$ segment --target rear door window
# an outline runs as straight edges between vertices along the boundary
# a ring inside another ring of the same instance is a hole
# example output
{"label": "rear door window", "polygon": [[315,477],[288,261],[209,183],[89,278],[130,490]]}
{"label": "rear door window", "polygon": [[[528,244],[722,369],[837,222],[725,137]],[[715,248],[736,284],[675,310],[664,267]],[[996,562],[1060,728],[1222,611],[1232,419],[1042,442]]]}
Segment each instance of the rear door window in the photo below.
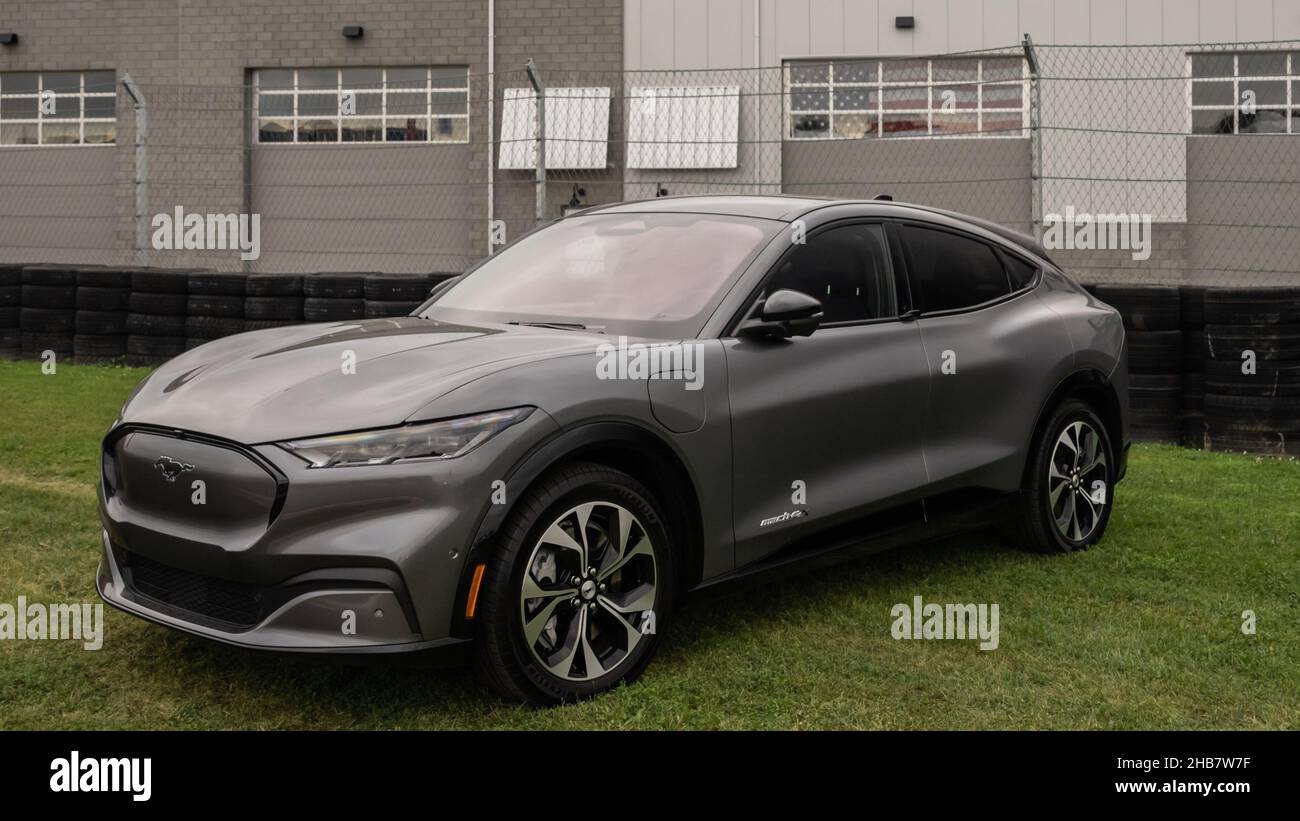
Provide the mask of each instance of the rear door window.
{"label": "rear door window", "polygon": [[917,308],[926,313],[966,308],[1000,298],[1012,292],[1008,275],[994,249],[981,241],[947,231],[905,224],[898,227],[907,262],[913,297]]}

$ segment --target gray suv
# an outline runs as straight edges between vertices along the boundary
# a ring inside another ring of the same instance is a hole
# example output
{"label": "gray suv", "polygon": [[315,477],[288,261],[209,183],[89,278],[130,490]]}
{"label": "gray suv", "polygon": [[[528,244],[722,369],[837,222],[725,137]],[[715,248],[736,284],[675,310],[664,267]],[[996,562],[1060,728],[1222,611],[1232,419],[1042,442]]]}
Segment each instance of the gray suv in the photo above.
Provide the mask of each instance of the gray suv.
{"label": "gray suv", "polygon": [[529,233],[438,290],[410,317],[294,326],[247,333],[206,344],[159,367],[135,390],[103,442],[100,498],[104,556],[96,582],[106,602],[151,621],[227,644],[285,652],[377,656],[411,653],[451,662],[470,654],[486,682],[511,698],[542,705],[582,698],[636,677],[648,663],[676,605],[686,594],[816,556],[876,549],[908,539],[1003,522],[1020,545],[1045,552],[1073,552],[1101,539],[1125,465],[1128,441],[1125,339],[1120,316],[1068,279],[1033,240],[997,225],[928,208],[892,202],[722,196],[669,198],[590,209]]}

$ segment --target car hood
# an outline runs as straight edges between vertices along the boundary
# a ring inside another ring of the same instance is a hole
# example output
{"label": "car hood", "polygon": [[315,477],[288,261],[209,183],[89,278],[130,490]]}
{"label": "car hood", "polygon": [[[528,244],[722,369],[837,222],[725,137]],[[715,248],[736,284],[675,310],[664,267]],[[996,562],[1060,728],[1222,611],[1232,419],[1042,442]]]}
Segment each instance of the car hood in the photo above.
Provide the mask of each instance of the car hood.
{"label": "car hood", "polygon": [[142,383],[123,409],[122,422],[159,425],[217,436],[249,444],[400,424],[446,392],[491,373],[542,359],[592,352],[603,338],[595,333],[488,324],[466,325],[405,317],[340,323],[292,326],[246,333],[211,342],[167,362]]}

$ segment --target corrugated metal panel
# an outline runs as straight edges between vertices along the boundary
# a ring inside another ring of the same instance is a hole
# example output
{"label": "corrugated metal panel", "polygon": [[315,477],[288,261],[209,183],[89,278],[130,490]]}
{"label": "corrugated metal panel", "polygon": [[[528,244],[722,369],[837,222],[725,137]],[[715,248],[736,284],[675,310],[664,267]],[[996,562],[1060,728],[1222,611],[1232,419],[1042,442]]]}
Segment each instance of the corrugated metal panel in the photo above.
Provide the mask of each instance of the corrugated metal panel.
{"label": "corrugated metal panel", "polygon": [[[546,89],[546,166],[553,169],[602,169],[606,167],[611,88],[607,87],[575,88],[556,87]],[[525,170],[536,166],[536,95],[530,88],[504,89],[500,145],[498,168],[505,170]]]}
{"label": "corrugated metal panel", "polygon": [[691,87],[633,87],[630,93],[627,164],[629,168],[658,169],[714,168],[735,168],[737,164],[737,148],[739,109],[739,86],[695,86]]}

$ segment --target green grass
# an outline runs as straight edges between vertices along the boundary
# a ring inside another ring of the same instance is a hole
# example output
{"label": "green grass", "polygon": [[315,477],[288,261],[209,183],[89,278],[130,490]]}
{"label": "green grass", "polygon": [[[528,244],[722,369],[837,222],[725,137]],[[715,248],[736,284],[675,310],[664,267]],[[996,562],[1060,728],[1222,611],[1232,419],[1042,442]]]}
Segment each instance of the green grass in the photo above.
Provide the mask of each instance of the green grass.
{"label": "green grass", "polygon": [[[480,688],[468,671],[343,667],[257,655],[196,640],[106,609],[107,633],[104,649],[87,653],[75,642],[0,641],[0,728],[1296,728],[1300,715],[1300,462],[1138,445],[1104,544],[1080,555],[1043,557],[1015,552],[989,534],[917,546],[805,574],[742,595],[691,605],[668,627],[660,653],[640,682],[584,704],[534,711],[502,702]],[[65,366],[45,377],[36,363],[0,363],[0,601],[96,601],[92,586],[99,541],[93,489],[97,441],[144,370]],[[892,640],[889,608],[916,595],[933,602],[997,602],[1001,613],[1001,647],[984,653],[973,642]],[[1250,608],[1258,616],[1258,635],[1241,634],[1241,613]]]}

